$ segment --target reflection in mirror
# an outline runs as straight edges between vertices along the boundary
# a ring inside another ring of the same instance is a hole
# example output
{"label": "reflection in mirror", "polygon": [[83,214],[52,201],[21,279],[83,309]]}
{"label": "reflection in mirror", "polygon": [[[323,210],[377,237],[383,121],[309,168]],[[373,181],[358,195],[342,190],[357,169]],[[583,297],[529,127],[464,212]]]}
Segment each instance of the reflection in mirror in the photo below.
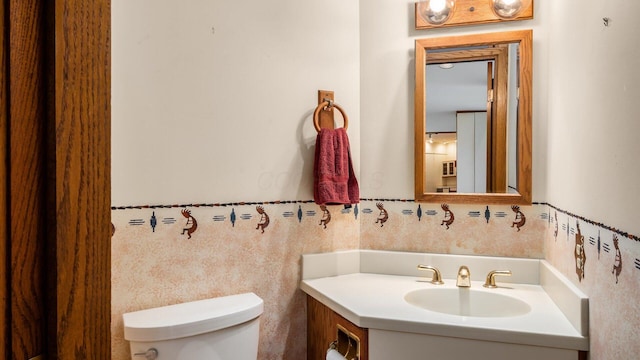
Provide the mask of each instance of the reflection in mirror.
{"label": "reflection in mirror", "polygon": [[[517,190],[515,176],[507,177],[507,172],[515,173],[516,166],[515,157],[508,155],[515,150],[508,147],[515,145],[515,138],[508,138],[511,128],[516,126],[517,112],[506,111],[506,121],[501,104],[494,100],[493,94],[507,94],[506,106],[517,110],[517,65],[518,43],[512,43],[504,46],[490,46],[458,49],[454,51],[427,53],[426,77],[426,134],[432,138],[425,145],[425,192],[500,193]],[[457,176],[437,177],[437,168],[441,162],[455,160]],[[440,141],[439,133],[454,134]],[[506,144],[506,154],[496,150]],[[501,71],[500,66],[507,66],[506,71]],[[507,157],[497,159],[498,154]]]}
{"label": "reflection in mirror", "polygon": [[531,200],[531,46],[532,32],[528,30],[511,32],[416,40],[416,91],[415,95],[416,165],[416,201],[506,203],[529,204]]}

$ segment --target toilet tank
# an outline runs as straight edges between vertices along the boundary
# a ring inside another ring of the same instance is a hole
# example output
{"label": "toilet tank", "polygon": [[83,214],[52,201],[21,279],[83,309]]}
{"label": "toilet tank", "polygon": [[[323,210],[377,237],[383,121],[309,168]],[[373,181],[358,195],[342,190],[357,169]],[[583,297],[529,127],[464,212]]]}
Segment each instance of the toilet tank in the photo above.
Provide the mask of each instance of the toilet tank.
{"label": "toilet tank", "polygon": [[263,311],[263,300],[253,293],[245,293],[143,310],[123,314],[124,326],[124,338],[129,341],[133,360],[185,360],[200,359],[223,360],[231,359],[246,360],[255,360],[257,356],[259,336],[259,317]]}

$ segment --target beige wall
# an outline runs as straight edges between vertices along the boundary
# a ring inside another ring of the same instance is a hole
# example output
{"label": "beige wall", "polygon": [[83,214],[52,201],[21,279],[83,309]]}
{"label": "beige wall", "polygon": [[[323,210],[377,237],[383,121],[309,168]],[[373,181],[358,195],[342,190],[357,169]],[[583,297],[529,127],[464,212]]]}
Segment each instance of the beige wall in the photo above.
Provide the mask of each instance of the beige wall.
{"label": "beige wall", "polygon": [[[548,225],[541,215],[547,210],[547,206],[539,205],[525,209],[526,225],[519,229],[512,226],[516,213],[508,206],[489,206],[490,218],[485,220],[485,206],[451,205],[455,220],[447,227],[442,221],[450,218],[437,204],[420,204],[397,200],[366,200],[346,212],[342,206],[330,206],[331,220],[326,227],[319,222],[325,216],[319,206],[311,202],[283,204],[267,203],[256,205],[224,204],[193,206],[171,206],[164,208],[130,208],[113,210],[113,220],[116,230],[112,239],[112,341],[113,359],[126,359],[129,345],[124,339],[122,313],[164,305],[252,291],[265,300],[265,309],[261,319],[260,359],[304,359],[306,352],[306,319],[304,295],[299,288],[301,254],[360,248],[408,251],[526,257],[542,258],[544,254],[542,238]],[[199,225],[189,238],[183,229],[190,226],[181,212],[188,209]],[[262,206],[270,220],[264,232],[256,228],[261,220],[255,206]]]}
{"label": "beige wall", "polygon": [[[636,2],[564,1],[536,1],[535,20],[510,23],[424,31],[413,31],[413,3],[394,0],[305,2],[295,1],[202,1],[175,2],[167,1],[113,1],[113,184],[113,220],[116,230],[112,243],[114,359],[124,359],[128,348],[122,337],[122,312],[250,290],[265,299],[260,348],[261,359],[302,358],[304,353],[304,306],[298,289],[299,257],[302,253],[358,248],[538,257],[546,257],[591,298],[592,359],[632,358],[640,349],[633,332],[640,326],[640,310],[637,305],[640,275],[634,264],[640,256],[640,244],[632,234],[640,234],[636,208],[640,162],[634,161],[640,149],[634,137],[640,130],[633,101],[640,98],[640,72],[632,66],[640,51],[637,39],[640,29],[631,17],[640,10]],[[413,199],[413,43],[416,38],[527,28],[534,29],[533,201],[540,204],[521,208],[528,221],[519,231],[511,226],[516,213],[508,206],[489,206],[491,220],[484,219],[485,206],[451,205],[456,220],[448,230],[442,223],[446,216],[438,204],[416,204],[402,199]],[[326,229],[318,224],[323,214],[312,200],[312,169],[315,132],[310,121],[318,89],[336,90],[336,99],[350,115],[349,137],[364,202],[344,214],[341,207],[331,207],[332,219]],[[585,278],[577,279],[574,255],[577,223],[585,240]],[[179,211],[186,208],[199,220],[199,230],[189,239],[181,233],[186,221]],[[617,283],[611,271],[615,262],[614,233],[619,239],[623,267]],[[257,205],[263,206],[272,221],[263,234],[257,229]],[[388,211],[388,221],[380,224],[378,202]],[[609,28],[601,24],[604,16],[612,17]],[[154,211],[158,225],[150,228]],[[592,164],[611,164],[606,169]],[[232,209],[238,218],[231,223]]]}
{"label": "beige wall", "polygon": [[[359,224],[352,212],[345,214],[335,211],[326,229],[319,225],[320,213],[312,215],[307,212],[320,211],[315,204],[300,203],[296,204],[261,204],[270,220],[263,233],[256,228],[261,218],[256,210],[256,205],[238,205],[114,210],[112,219],[116,228],[112,241],[112,347],[113,359],[127,359],[129,343],[124,340],[122,313],[160,306],[246,292],[254,292],[264,300],[264,312],[261,318],[259,353],[261,359],[304,359],[306,352],[306,325],[305,298],[299,289],[301,254],[358,248]],[[187,219],[180,214],[183,209],[189,210],[198,223],[197,230],[190,235],[182,234]],[[151,228],[151,218],[154,214],[157,220],[156,228]],[[131,219],[141,219],[145,224],[133,225]],[[230,221],[232,211],[237,215],[235,222]],[[302,210],[302,218],[298,219],[298,209]],[[292,217],[283,216],[289,212],[294,213]]]}
{"label": "beige wall", "polygon": [[359,168],[359,55],[358,2],[354,0],[301,1],[279,0],[272,1],[146,0],[133,1],[117,0],[112,2],[113,43],[112,48],[112,201],[114,205],[156,204],[310,199],[312,194],[310,173],[313,163],[313,148],[316,134],[311,117],[317,103],[317,90],[335,90],[335,99],[349,115],[349,133],[356,172]]}
{"label": "beige wall", "polygon": [[[640,326],[640,310],[637,300],[640,296],[640,244],[636,235],[640,233],[637,205],[640,191],[640,164],[637,160],[640,144],[635,138],[640,129],[640,123],[636,121],[637,101],[640,97],[640,72],[634,60],[640,55],[640,43],[636,40],[640,34],[640,27],[635,16],[640,10],[640,2],[550,1],[548,48],[548,73],[544,80],[548,89],[548,131],[546,135],[547,191],[546,202],[576,215],[567,217],[558,211],[559,235],[552,226],[546,237],[546,257],[590,296],[591,359],[609,359],[636,358],[640,350],[637,340],[637,330]],[[578,224],[585,241],[586,262],[584,279],[579,280],[576,270],[575,249]],[[619,277],[615,277],[616,253],[613,237],[618,237],[622,263]],[[603,16],[611,19],[607,28],[603,23]],[[562,231],[563,225],[570,230]]]}
{"label": "beige wall", "polygon": [[[640,144],[635,137],[640,131],[640,122],[636,121],[637,101],[640,96],[640,73],[635,60],[640,54],[640,43],[635,41],[640,33],[640,25],[634,15],[640,11],[640,2],[571,1],[553,2],[549,14],[550,22],[548,42],[548,76],[544,78],[548,85],[548,122],[546,163],[547,162],[548,201],[579,214],[635,234],[640,234],[640,224],[637,220],[637,204],[640,191],[640,164],[637,160]],[[602,17],[610,17],[609,27],[604,26]]]}

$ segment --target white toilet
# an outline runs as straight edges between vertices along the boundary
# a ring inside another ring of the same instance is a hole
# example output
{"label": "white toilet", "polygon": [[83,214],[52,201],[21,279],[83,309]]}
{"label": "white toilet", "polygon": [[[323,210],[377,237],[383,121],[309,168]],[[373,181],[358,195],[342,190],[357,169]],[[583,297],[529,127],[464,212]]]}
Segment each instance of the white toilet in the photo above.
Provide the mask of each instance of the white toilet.
{"label": "white toilet", "polygon": [[124,338],[129,341],[133,360],[193,360],[197,359],[220,360],[253,360],[257,358],[259,335],[259,317],[263,311],[263,300],[253,293],[240,294],[167,306],[123,314],[124,326]]}

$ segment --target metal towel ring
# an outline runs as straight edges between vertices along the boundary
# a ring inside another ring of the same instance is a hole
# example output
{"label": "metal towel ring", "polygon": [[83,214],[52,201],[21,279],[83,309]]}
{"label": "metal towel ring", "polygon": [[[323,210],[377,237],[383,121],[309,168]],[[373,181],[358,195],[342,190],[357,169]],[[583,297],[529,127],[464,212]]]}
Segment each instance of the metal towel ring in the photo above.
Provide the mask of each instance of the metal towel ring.
{"label": "metal towel ring", "polygon": [[348,127],[348,118],[344,110],[339,105],[334,102],[324,101],[318,105],[314,112],[313,118],[315,130],[320,133],[319,115],[320,111],[327,107],[334,107],[339,110],[343,118],[345,131]]}

